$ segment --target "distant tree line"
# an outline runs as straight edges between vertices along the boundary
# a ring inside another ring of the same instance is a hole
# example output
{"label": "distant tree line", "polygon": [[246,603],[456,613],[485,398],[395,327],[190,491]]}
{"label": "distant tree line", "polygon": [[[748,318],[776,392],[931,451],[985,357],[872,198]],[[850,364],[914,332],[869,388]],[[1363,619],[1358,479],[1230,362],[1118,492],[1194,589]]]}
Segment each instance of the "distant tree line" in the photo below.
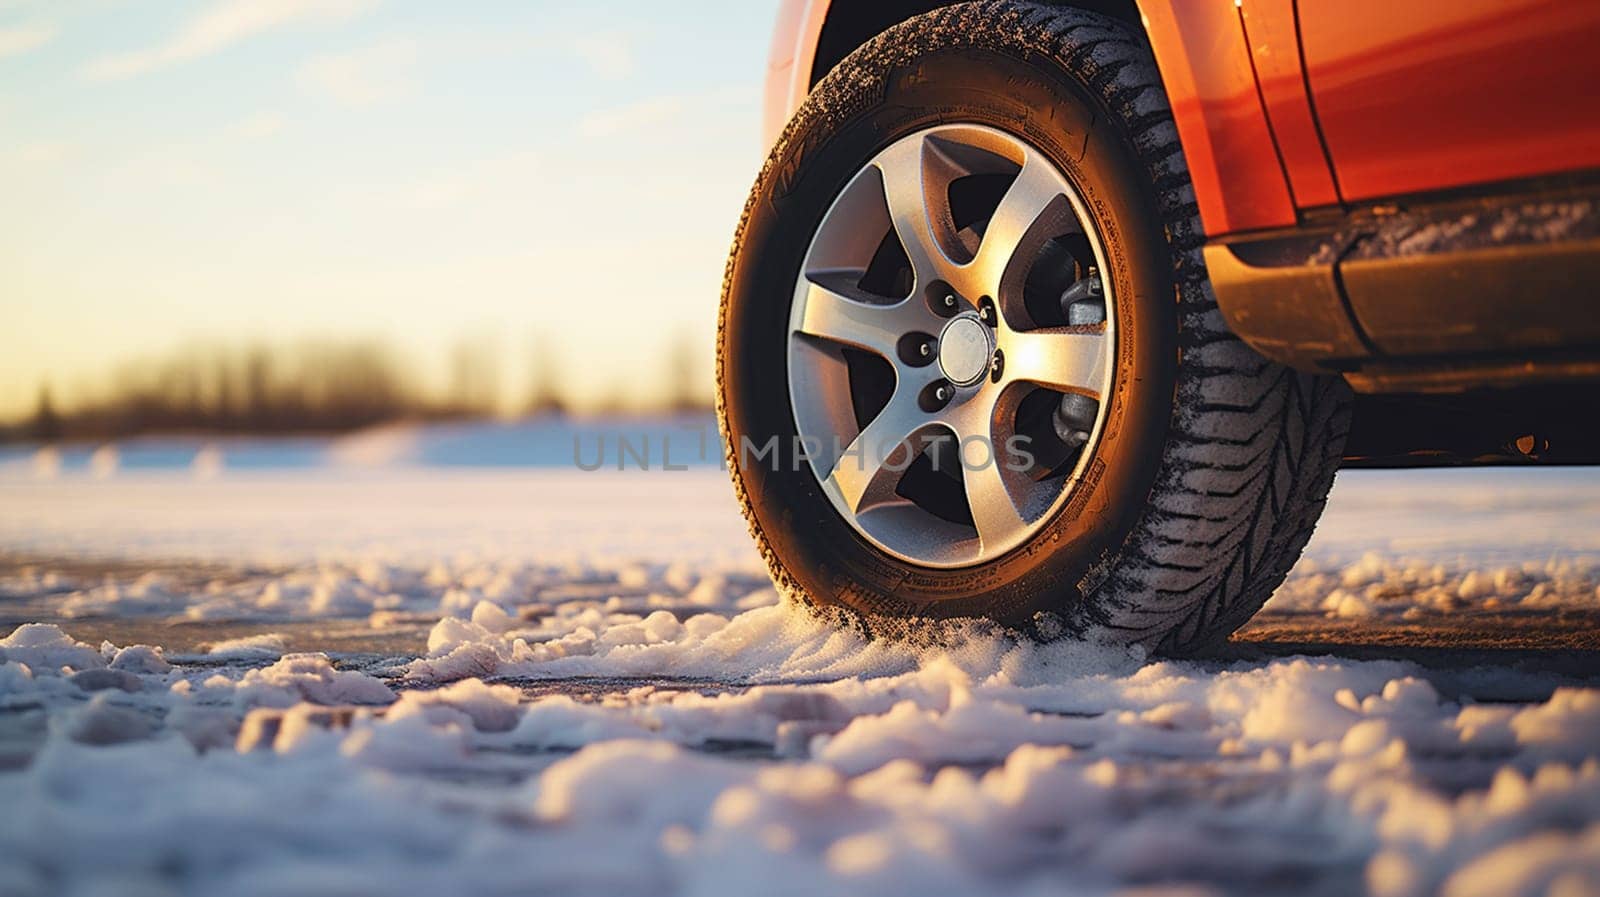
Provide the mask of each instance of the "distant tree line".
{"label": "distant tree line", "polygon": [[[521,402],[505,402],[498,358],[489,342],[462,342],[451,356],[447,388],[431,391],[394,350],[379,342],[320,340],[282,346],[256,345],[233,349],[184,348],[166,357],[122,365],[99,395],[63,408],[48,385],[41,388],[31,415],[0,427],[0,441],[48,442],[116,439],[147,434],[242,434],[279,435],[338,433],[391,422],[477,419],[503,414],[565,414],[570,404],[550,343],[536,339],[531,359],[532,380]],[[687,411],[709,409],[709,391],[696,379],[692,341],[682,338],[664,360],[667,391],[653,403],[658,410]],[[605,411],[640,405],[620,394]]]}

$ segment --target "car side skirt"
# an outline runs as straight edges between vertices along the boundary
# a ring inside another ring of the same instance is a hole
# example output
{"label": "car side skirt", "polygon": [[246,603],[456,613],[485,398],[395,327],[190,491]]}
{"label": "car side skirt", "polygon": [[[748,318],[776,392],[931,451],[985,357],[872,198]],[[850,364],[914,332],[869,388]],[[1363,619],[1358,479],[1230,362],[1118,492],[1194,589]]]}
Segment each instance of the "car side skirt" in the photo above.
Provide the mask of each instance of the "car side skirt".
{"label": "car side skirt", "polygon": [[[1561,184],[1520,185],[1498,192],[1313,213],[1302,226],[1211,240],[1203,250],[1220,309],[1236,333],[1264,356],[1301,370],[1341,374],[1360,395],[1477,396],[1477,409],[1497,404],[1488,392],[1532,394],[1582,384],[1561,407],[1591,421],[1600,411],[1600,185],[1587,176]],[[1573,463],[1600,463],[1600,437],[1568,427],[1558,452],[1516,450],[1516,441],[1535,432],[1524,414],[1511,428],[1530,432],[1494,433],[1453,464],[1492,454],[1487,448],[1511,446],[1499,460],[1537,460],[1534,455],[1559,456]],[[1390,440],[1367,459],[1407,454],[1403,440]],[[1406,420],[1389,419],[1382,425],[1393,432],[1410,431]],[[1492,429],[1504,415],[1479,415]],[[1430,446],[1426,451],[1445,456],[1450,446]],[[1456,407],[1450,402],[1432,401],[1429,408]],[[1544,438],[1523,445],[1546,450]]]}

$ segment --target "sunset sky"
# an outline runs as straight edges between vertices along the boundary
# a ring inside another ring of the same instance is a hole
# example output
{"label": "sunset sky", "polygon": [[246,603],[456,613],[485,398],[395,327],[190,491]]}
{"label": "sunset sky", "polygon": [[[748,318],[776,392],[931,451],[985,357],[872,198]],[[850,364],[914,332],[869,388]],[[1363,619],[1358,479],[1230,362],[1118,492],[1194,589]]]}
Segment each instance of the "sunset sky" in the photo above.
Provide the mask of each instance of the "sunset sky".
{"label": "sunset sky", "polygon": [[436,381],[453,346],[470,339],[499,347],[509,382],[520,382],[536,332],[558,347],[566,384],[580,403],[625,393],[653,398],[672,340],[694,338],[708,362],[721,269],[743,197],[760,162],[758,99],[775,2],[700,0],[685,6],[626,0],[601,5],[510,0],[197,0],[161,3],[114,0],[0,0],[0,417],[26,413],[45,381],[69,402],[128,359],[160,355],[183,345],[344,336],[388,340]]}

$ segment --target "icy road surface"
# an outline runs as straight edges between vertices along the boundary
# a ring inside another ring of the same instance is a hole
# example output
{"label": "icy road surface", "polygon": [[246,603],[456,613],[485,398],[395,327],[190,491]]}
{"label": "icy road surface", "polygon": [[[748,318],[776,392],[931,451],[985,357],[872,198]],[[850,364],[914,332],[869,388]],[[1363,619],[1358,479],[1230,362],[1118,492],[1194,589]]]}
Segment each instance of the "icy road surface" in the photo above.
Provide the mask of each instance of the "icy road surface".
{"label": "icy road surface", "polygon": [[1185,893],[1577,896],[1600,893],[1600,476],[1589,470],[1346,473],[1306,560],[1224,657],[1153,664],[1132,653],[1068,644],[1024,645],[975,625],[945,632],[941,648],[865,643],[782,604],[766,583],[720,472],[306,471],[193,475],[171,471],[36,480],[24,469],[0,477],[0,812],[0,894],[862,895]]}

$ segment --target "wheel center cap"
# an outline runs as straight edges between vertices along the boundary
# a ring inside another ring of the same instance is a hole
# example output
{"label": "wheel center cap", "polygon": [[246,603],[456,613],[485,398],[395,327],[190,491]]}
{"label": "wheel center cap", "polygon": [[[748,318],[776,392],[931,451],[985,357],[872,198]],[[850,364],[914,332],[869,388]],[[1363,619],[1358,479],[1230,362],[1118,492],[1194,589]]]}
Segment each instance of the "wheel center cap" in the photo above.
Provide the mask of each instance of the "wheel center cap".
{"label": "wheel center cap", "polygon": [[976,316],[964,315],[953,319],[945,325],[939,337],[939,365],[944,376],[954,384],[964,386],[977,382],[987,370],[993,351],[993,344],[987,327]]}

